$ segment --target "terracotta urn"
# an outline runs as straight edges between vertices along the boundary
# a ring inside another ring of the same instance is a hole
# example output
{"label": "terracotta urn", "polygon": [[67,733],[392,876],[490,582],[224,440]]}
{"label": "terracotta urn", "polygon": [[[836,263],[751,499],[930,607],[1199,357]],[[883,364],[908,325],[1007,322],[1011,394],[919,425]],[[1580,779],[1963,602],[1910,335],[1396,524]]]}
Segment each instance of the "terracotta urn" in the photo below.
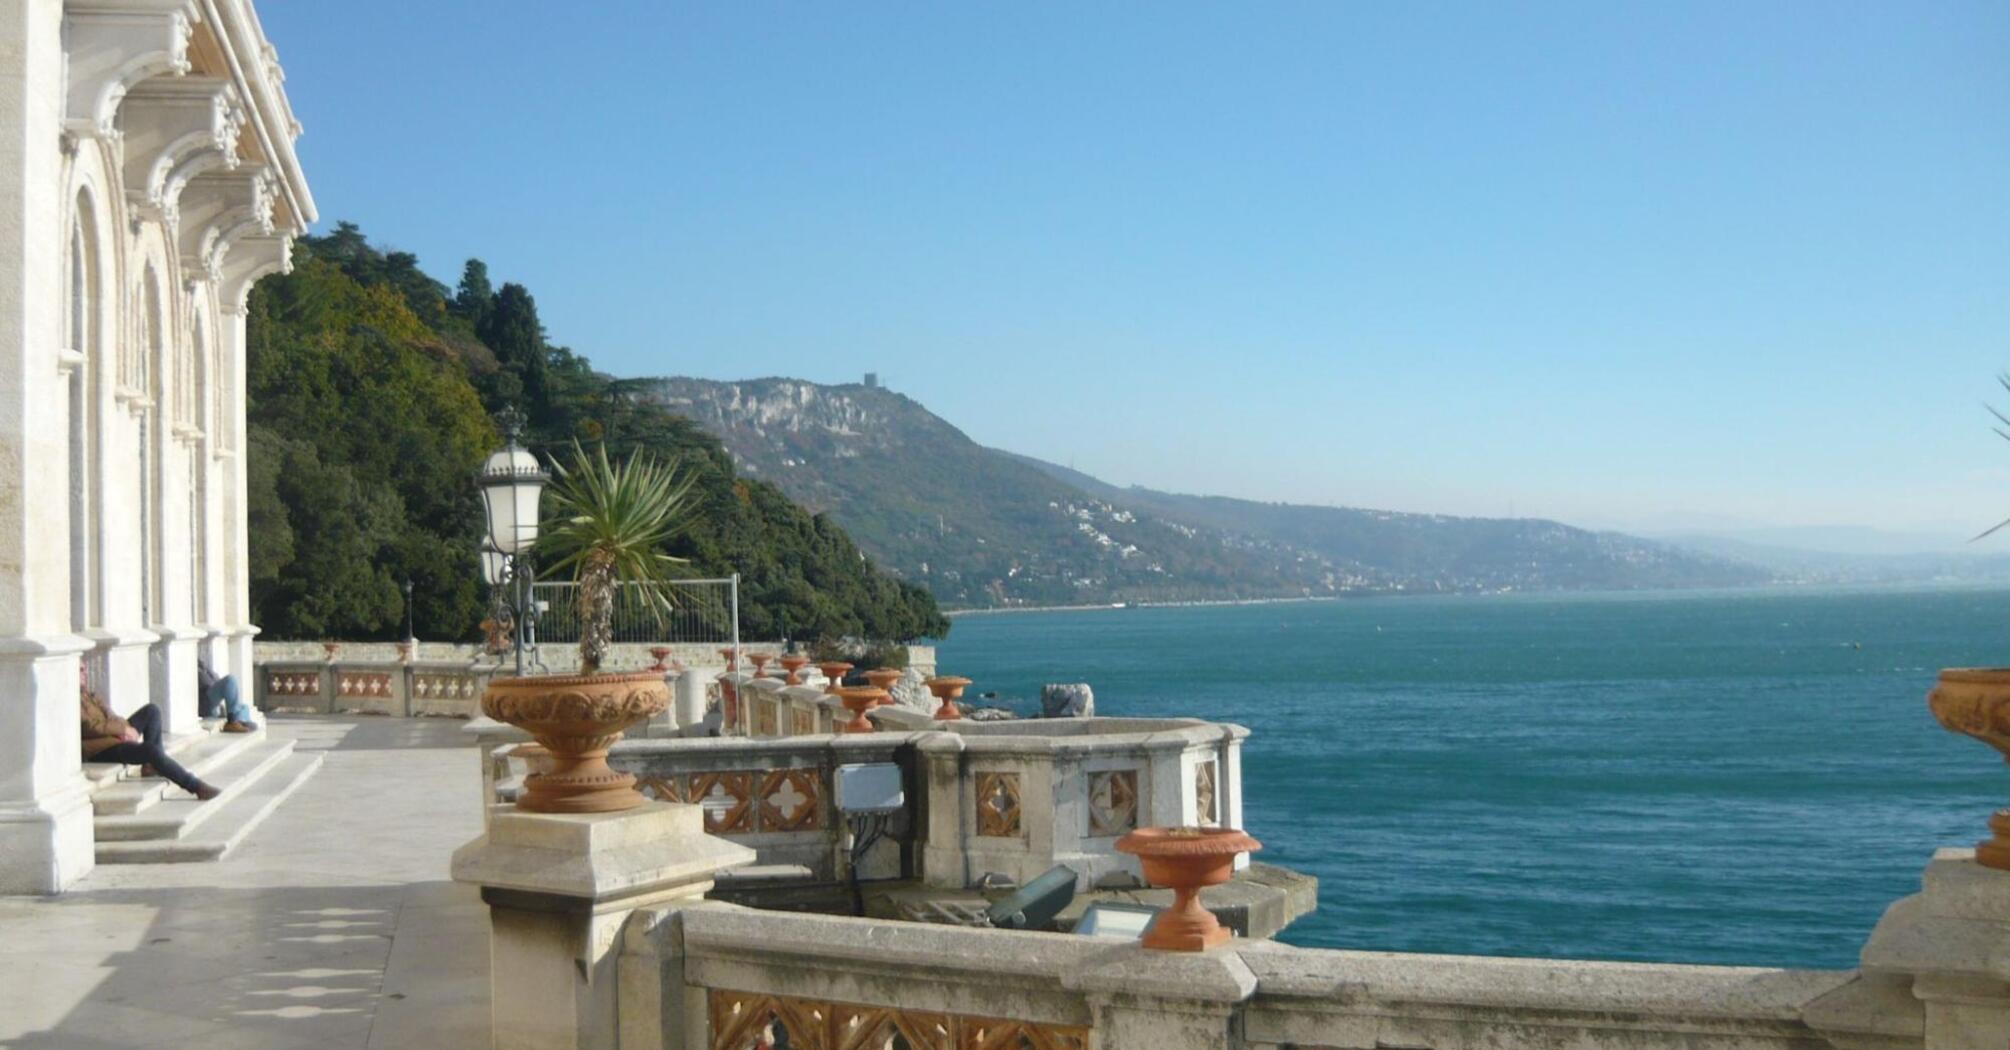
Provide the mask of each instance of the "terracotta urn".
{"label": "terracotta urn", "polygon": [[726,663],[726,672],[736,671],[738,667],[737,656],[737,649],[727,647],[716,650]]}
{"label": "terracotta urn", "polygon": [[1114,843],[1117,850],[1139,856],[1146,882],[1175,890],[1174,905],[1162,911],[1141,941],[1144,947],[1163,950],[1199,951],[1228,941],[1232,935],[1198,900],[1201,887],[1226,883],[1232,876],[1236,855],[1261,850],[1261,843],[1241,830],[1216,827],[1146,827],[1131,832]]}
{"label": "terracotta urn", "polygon": [[882,668],[865,671],[864,676],[871,685],[881,691],[883,698],[880,702],[880,706],[890,705],[894,703],[891,693],[892,687],[905,675],[901,669]]}
{"label": "terracotta urn", "polygon": [[660,673],[668,670],[666,662],[672,650],[667,646],[651,647],[648,651],[655,661],[649,669]]}
{"label": "terracotta urn", "polygon": [[823,662],[818,665],[819,669],[825,676],[827,680],[826,693],[835,695],[841,686],[845,675],[853,668],[852,664],[840,661]]}
{"label": "terracotta urn", "polygon": [[853,720],[840,726],[840,731],[847,734],[875,732],[874,724],[866,717],[865,711],[889,699],[884,690],[873,686],[853,686],[839,688],[836,693],[845,707],[853,713]]}
{"label": "terracotta urn", "polygon": [[484,715],[526,730],[549,752],[549,767],[527,776],[517,808],[534,812],[567,813],[613,812],[634,808],[647,800],[634,789],[635,777],[613,771],[606,763],[607,751],[627,729],[666,709],[671,690],[660,674],[647,671],[615,674],[500,677],[491,679],[480,704]]}
{"label": "terracotta urn", "polygon": [[774,659],[774,654],[763,652],[746,653],[746,658],[753,664],[754,668],[753,676],[757,678],[766,677],[765,665]]}
{"label": "terracotta urn", "polygon": [[779,662],[786,673],[785,684],[791,686],[803,685],[799,672],[809,662],[808,657],[797,653],[788,653],[779,658]]}
{"label": "terracotta urn", "polygon": [[417,642],[410,640],[397,642],[396,649],[399,663],[408,665],[414,662]]}
{"label": "terracotta urn", "polygon": [[934,720],[956,720],[962,717],[960,711],[954,701],[960,698],[965,690],[971,683],[971,679],[955,676],[938,676],[927,679],[924,683],[934,697],[940,701],[940,706],[933,715]]}
{"label": "terracotta urn", "polygon": [[[1928,695],[1928,706],[1941,725],[1953,732],[1968,735],[1989,745],[2010,760],[2010,668],[1959,668],[1942,670],[1935,688]],[[2010,809],[1999,809],[1987,821],[1992,837],[1976,846],[1976,861],[1985,866],[2010,871]]]}
{"label": "terracotta urn", "polygon": [[324,650],[326,662],[332,663],[335,661],[342,647],[340,642],[323,642],[322,647]]}

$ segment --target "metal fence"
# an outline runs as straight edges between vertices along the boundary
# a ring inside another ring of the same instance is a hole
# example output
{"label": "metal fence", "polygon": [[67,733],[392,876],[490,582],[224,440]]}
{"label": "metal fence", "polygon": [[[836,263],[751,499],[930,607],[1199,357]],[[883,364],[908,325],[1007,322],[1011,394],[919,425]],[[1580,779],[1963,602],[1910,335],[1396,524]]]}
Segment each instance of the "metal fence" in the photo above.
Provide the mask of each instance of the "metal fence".
{"label": "metal fence", "polygon": [[[677,580],[664,588],[672,607],[659,618],[633,584],[622,586],[615,597],[612,642],[622,643],[674,644],[697,643],[738,646],[738,575],[725,579]],[[535,582],[532,596],[540,603],[535,640],[541,644],[577,643],[580,633],[576,582],[569,581]]]}

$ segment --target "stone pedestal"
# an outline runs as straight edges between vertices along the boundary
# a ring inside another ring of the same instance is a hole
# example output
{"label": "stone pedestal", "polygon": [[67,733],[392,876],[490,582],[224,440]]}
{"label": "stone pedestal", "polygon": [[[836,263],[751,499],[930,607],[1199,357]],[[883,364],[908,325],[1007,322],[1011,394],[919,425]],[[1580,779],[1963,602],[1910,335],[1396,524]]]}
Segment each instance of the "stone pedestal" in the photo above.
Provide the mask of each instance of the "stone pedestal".
{"label": "stone pedestal", "polygon": [[493,806],[487,833],[454,853],[453,879],[478,884],[491,911],[492,1046],[498,1050],[612,1050],[618,1043],[617,959],[622,926],[636,909],[704,895],[717,872],[754,862],[753,850],[704,834],[700,807],[651,802],[637,809],[606,814],[541,814]]}
{"label": "stone pedestal", "polygon": [[66,635],[41,638],[0,638],[0,705],[0,894],[56,894],[90,870],[94,864],[93,815],[87,781],[82,777],[78,724],[77,659],[88,644],[85,639]]}
{"label": "stone pedestal", "polygon": [[2001,1050],[2010,1045],[2010,872],[1978,865],[1970,848],[1939,850],[1925,872],[1922,892],[1893,903],[1879,922],[1862,952],[1860,979],[1809,1004],[1804,1012],[1807,1022],[1837,1046],[1848,1048],[1919,1048],[1923,1050]]}

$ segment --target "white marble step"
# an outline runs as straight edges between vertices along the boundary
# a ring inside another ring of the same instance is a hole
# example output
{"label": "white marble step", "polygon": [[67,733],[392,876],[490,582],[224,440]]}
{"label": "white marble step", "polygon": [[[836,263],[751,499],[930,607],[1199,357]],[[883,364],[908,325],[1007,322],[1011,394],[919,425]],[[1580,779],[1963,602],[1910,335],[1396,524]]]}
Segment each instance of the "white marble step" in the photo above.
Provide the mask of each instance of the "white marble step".
{"label": "white marble step", "polygon": [[231,798],[252,788],[263,775],[293,752],[296,741],[288,740],[262,741],[235,754],[203,776],[204,780],[220,790],[220,796],[206,803],[198,802],[193,796],[172,785],[167,786],[162,800],[142,811],[130,814],[99,814],[94,821],[95,837],[98,842],[184,837],[218,812]]}
{"label": "white marble step", "polygon": [[[124,767],[124,777],[99,789],[92,796],[94,811],[98,816],[129,815],[147,810],[166,797],[186,794],[161,777],[140,777],[140,766]],[[172,746],[166,748],[172,756],[197,776],[206,780],[242,753],[264,743],[267,739],[262,725],[257,731],[245,734],[194,734],[178,749]]]}
{"label": "white marble step", "polygon": [[[247,838],[253,830],[310,777],[320,765],[324,757],[322,753],[288,754],[244,791],[200,805],[211,807],[214,814],[177,838],[124,841],[97,841],[95,858],[99,864],[197,862],[219,860]],[[161,808],[199,805],[192,801],[169,800]]]}

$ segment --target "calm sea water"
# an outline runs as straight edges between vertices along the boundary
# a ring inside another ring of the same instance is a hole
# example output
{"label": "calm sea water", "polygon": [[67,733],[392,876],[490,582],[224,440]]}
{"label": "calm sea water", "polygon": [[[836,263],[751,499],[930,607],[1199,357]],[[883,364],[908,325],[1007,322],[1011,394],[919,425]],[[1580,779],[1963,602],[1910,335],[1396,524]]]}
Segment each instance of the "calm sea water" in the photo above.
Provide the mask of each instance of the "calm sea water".
{"label": "calm sea water", "polygon": [[1848,968],[1885,906],[1911,891],[1935,847],[1974,844],[1991,809],[2010,799],[2010,773],[1987,747],[1940,730],[1922,702],[1939,667],[2010,663],[2010,590],[1854,591],[1409,598],[1254,606],[1049,612],[960,618],[940,651],[941,667],[1033,708],[1042,681],[1089,681],[1101,715],[1191,715],[1249,726],[1244,767],[1246,825],[1267,846],[1260,858],[1317,875],[1320,908],[1283,934],[1292,944],[1386,950]]}

